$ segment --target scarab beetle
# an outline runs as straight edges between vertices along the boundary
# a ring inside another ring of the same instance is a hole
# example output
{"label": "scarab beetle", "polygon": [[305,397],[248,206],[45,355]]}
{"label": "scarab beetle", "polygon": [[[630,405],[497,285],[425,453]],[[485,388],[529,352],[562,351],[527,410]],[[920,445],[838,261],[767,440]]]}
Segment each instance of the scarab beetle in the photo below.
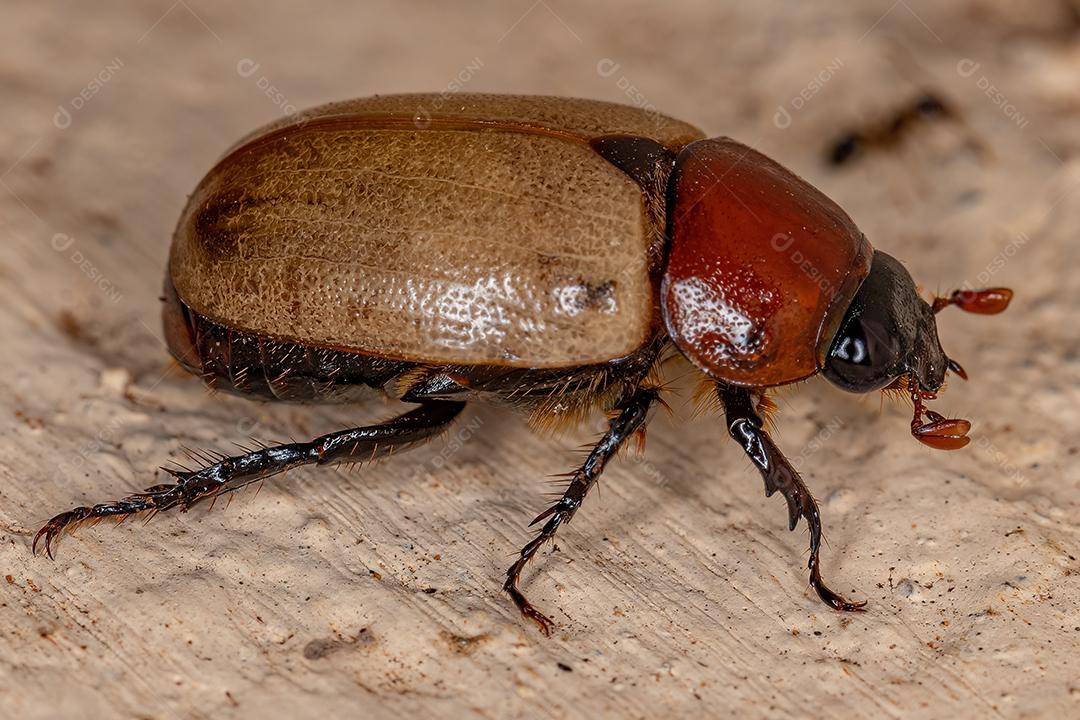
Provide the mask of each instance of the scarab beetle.
{"label": "scarab beetle", "polygon": [[297,466],[367,461],[413,445],[445,431],[470,401],[503,402],[525,410],[536,425],[579,421],[594,409],[609,413],[609,428],[571,477],[563,497],[533,520],[542,527],[507,572],[504,587],[522,613],[547,633],[552,624],[519,590],[519,574],[540,546],[572,518],[605,466],[631,436],[644,431],[650,408],[661,401],[660,364],[679,352],[688,359],[723,404],[728,431],[763,475],[767,496],[779,490],[786,498],[791,529],[804,517],[810,532],[809,580],[823,601],[839,611],[862,607],[830,590],[820,578],[820,513],[809,490],[763,428],[768,389],[821,374],[847,392],[901,389],[914,401],[913,435],[934,448],[965,446],[970,423],[928,410],[948,371],[965,376],[939,345],[934,314],[949,304],[981,314],[1002,311],[1012,295],[1006,288],[959,292],[925,303],[902,264],[872,246],[840,207],[812,186],[761,153],[727,138],[707,139],[689,124],[645,110],[603,102],[532,96],[414,94],[376,97],[326,105],[271,124],[241,140],[201,179],[175,230],[165,285],[164,333],[174,358],[213,387],[258,398],[297,401],[347,401],[373,389],[417,407],[385,423],[339,431],[305,442],[263,447],[192,470],[169,470],[175,480],[111,503],[73,509],[51,519],[36,536],[50,555],[57,536],[85,521],[190,506]]}

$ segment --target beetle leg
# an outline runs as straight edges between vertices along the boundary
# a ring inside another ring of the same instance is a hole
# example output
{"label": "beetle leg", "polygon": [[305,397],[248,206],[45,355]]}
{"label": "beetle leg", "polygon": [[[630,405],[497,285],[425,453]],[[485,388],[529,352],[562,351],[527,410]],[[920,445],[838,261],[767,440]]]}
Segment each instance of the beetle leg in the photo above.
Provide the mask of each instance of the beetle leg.
{"label": "beetle leg", "polygon": [[756,411],[749,393],[746,389],[717,384],[717,393],[724,404],[729,433],[740,445],[763,477],[767,497],[779,490],[787,501],[789,517],[789,529],[794,530],[801,516],[806,519],[810,535],[810,555],[808,563],[811,584],[821,599],[833,609],[845,611],[858,611],[863,609],[865,602],[851,602],[827,587],[821,577],[819,553],[821,537],[821,524],[818,506],[798,473],[763,429],[763,421]]}
{"label": "beetle leg", "polygon": [[143,511],[157,512],[179,507],[183,512],[203,500],[236,490],[251,483],[306,464],[326,465],[368,461],[417,444],[444,431],[460,413],[466,403],[460,402],[428,401],[421,406],[384,423],[330,433],[306,443],[292,443],[267,447],[242,455],[222,458],[217,462],[195,471],[166,470],[176,478],[175,484],[157,485],[114,502],[78,507],[55,516],[39,529],[31,548],[36,552],[39,541],[43,540],[44,551],[52,558],[54,545],[62,535],[85,523],[93,523],[110,516],[119,520]]}
{"label": "beetle leg", "polygon": [[550,635],[553,622],[530,603],[518,587],[522,570],[544,543],[553,539],[560,526],[570,521],[590,490],[596,483],[608,460],[618,453],[621,446],[639,430],[644,427],[650,407],[658,398],[658,389],[641,387],[637,389],[616,407],[618,413],[609,423],[609,429],[594,447],[583,464],[570,475],[570,483],[560,500],[536,517],[529,526],[546,521],[538,535],[523,547],[517,560],[507,571],[504,588],[524,616],[536,623],[545,635]]}

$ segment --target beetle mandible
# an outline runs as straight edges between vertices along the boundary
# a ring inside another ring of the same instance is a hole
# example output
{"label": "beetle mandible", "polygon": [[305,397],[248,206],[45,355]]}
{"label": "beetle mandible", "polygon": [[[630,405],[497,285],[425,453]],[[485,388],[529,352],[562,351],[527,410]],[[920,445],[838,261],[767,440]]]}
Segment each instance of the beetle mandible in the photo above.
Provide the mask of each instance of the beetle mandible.
{"label": "beetle mandible", "polygon": [[810,532],[809,579],[821,599],[837,611],[861,609],[823,583],[819,559],[821,525],[816,500],[765,429],[768,390],[822,373],[832,384],[854,393],[901,389],[913,402],[912,435],[932,448],[953,449],[967,445],[970,423],[928,410],[949,371],[967,377],[940,347],[934,315],[949,304],[982,315],[1004,311],[1012,295],[1006,288],[958,291],[925,303],[902,264],[872,246],[843,210],[818,190],[763,154],[728,138],[708,139],[694,126],[656,113],[611,103],[554,97],[463,94],[443,103],[433,94],[375,96],[322,106],[263,127],[234,146],[199,183],[178,221],[166,274],[163,325],[169,350],[181,365],[217,388],[257,398],[292,401],[348,401],[374,390],[417,407],[387,422],[331,433],[307,442],[266,446],[192,470],[168,469],[175,480],[113,502],[73,509],[53,517],[35,536],[50,556],[57,537],[85,522],[190,506],[298,466],[349,463],[377,459],[443,433],[470,401],[503,402],[527,412],[534,425],[574,423],[596,409],[609,413],[609,428],[571,477],[562,497],[533,520],[542,527],[507,571],[504,588],[521,612],[547,634],[553,624],[519,590],[520,573],[539,547],[570,521],[607,463],[630,437],[644,432],[650,409],[660,401],[659,367],[679,352],[695,366],[724,409],[728,432],[761,473],[768,496],[779,490],[786,499],[791,530],[804,517]]}

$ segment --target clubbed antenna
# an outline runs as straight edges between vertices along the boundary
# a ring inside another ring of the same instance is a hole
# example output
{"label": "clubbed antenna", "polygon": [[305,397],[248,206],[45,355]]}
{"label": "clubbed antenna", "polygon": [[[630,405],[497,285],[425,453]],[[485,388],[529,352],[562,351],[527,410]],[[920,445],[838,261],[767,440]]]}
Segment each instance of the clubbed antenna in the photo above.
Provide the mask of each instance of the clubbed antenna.
{"label": "clubbed antenna", "polygon": [[946,307],[954,305],[967,312],[987,315],[998,314],[1007,308],[1013,296],[1013,291],[1008,288],[988,288],[979,290],[955,290],[947,297],[939,297],[934,299],[932,306],[935,313],[939,312]]}

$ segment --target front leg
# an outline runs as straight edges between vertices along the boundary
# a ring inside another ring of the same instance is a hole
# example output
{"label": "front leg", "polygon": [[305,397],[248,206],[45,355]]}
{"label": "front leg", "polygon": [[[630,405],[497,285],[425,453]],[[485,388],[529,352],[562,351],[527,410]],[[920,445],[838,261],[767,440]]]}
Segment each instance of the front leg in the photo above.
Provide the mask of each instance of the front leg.
{"label": "front leg", "polygon": [[553,539],[559,527],[565,522],[569,522],[589,491],[596,483],[608,460],[615,455],[626,441],[644,427],[650,406],[658,399],[658,391],[654,388],[639,388],[615,409],[618,414],[610,421],[609,428],[580,467],[572,473],[569,485],[560,500],[535,518],[531,526],[547,520],[538,535],[523,547],[517,560],[507,571],[504,588],[524,616],[535,622],[545,635],[549,635],[552,621],[532,605],[518,587],[522,570],[544,543]]}
{"label": "front leg", "polygon": [[749,391],[717,383],[717,392],[725,407],[728,430],[760,472],[764,480],[767,498],[779,490],[787,501],[789,516],[789,529],[794,531],[800,517],[805,518],[810,531],[810,555],[808,563],[811,584],[824,602],[834,609],[844,611],[861,611],[866,603],[849,601],[827,587],[821,578],[819,554],[821,535],[821,522],[817,504],[798,473],[763,429],[763,422],[756,410]]}

